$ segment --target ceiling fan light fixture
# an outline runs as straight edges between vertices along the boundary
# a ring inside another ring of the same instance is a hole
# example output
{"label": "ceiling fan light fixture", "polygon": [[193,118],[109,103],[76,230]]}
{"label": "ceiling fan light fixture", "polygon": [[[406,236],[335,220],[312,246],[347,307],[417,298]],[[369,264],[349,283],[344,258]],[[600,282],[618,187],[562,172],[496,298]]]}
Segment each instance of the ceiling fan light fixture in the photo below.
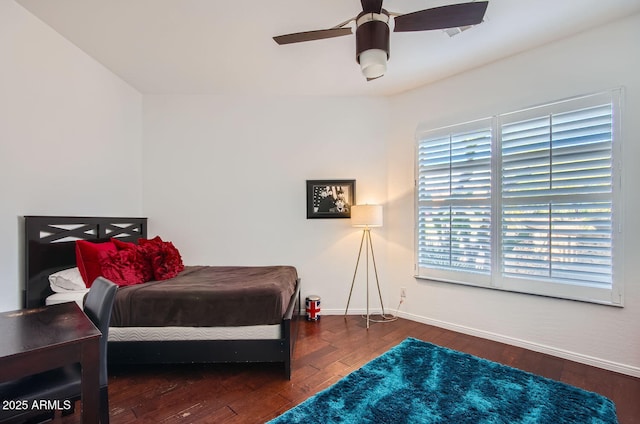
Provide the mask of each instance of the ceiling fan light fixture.
{"label": "ceiling fan light fixture", "polygon": [[381,13],[370,13],[362,12],[356,19],[356,60],[360,65],[362,73],[368,80],[379,78],[385,74],[387,67],[387,63],[389,56],[389,16],[387,11],[382,8]]}
{"label": "ceiling fan light fixture", "polygon": [[381,77],[385,74],[387,67],[387,52],[381,49],[370,49],[360,53],[359,60],[362,73],[367,79],[373,79]]}

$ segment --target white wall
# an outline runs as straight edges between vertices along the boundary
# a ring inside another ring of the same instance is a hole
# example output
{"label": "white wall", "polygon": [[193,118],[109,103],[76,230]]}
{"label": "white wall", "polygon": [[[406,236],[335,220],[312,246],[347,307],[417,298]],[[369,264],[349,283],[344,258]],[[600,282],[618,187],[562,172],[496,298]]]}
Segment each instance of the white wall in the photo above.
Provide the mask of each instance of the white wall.
{"label": "white wall", "polygon": [[22,229],[18,218],[24,215],[138,215],[142,212],[141,193],[141,95],[110,72],[12,1],[2,0],[0,4],[0,287],[0,311],[22,307],[21,291],[23,287]]}
{"label": "white wall", "polygon": [[[342,313],[346,304],[361,233],[352,227],[347,219],[306,219],[306,179],[356,179],[356,202],[381,203],[385,201],[386,185],[385,145],[389,104],[385,99],[361,98],[209,96],[144,96],[144,131],[143,188],[145,213],[149,218],[150,235],[158,234],[176,244],[187,265],[257,265],[286,264],[296,266],[302,278],[303,296],[314,294],[321,296],[323,313]],[[364,285],[359,285],[351,303],[354,311],[365,307]],[[380,241],[380,261],[384,263],[384,250]],[[375,236],[384,237],[384,227]]]}
{"label": "white wall", "polygon": [[[390,137],[388,141],[388,200],[389,274],[394,276],[396,287],[390,290],[398,295],[401,287],[407,287],[408,297],[401,310],[403,316],[506,342],[640,376],[640,267],[638,243],[640,228],[637,217],[640,195],[636,186],[640,178],[640,168],[636,163],[640,155],[640,72],[640,48],[640,15],[491,64],[393,98]],[[413,197],[415,129],[421,121],[433,128],[463,122],[569,97],[619,87],[625,87],[623,114],[624,184],[624,276],[625,308],[618,308],[413,279],[414,247],[413,229],[414,205]]]}

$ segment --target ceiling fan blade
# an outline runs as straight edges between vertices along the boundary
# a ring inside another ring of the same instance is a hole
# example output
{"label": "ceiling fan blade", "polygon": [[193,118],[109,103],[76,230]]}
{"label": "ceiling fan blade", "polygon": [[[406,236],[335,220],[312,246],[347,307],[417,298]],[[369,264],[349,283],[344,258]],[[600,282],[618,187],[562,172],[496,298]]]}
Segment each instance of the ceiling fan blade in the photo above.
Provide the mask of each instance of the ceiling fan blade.
{"label": "ceiling fan blade", "polygon": [[336,37],[353,34],[350,26],[346,28],[336,28],[303,32],[289,34],[273,37],[274,41],[280,45],[287,44],[317,40]]}
{"label": "ceiling fan blade", "polygon": [[382,9],[382,0],[361,0],[362,8],[363,8],[363,12],[368,13],[380,13]]}
{"label": "ceiling fan blade", "polygon": [[482,22],[486,10],[488,5],[487,1],[456,4],[423,10],[395,17],[395,23],[394,32],[420,31],[452,28],[478,24]]}

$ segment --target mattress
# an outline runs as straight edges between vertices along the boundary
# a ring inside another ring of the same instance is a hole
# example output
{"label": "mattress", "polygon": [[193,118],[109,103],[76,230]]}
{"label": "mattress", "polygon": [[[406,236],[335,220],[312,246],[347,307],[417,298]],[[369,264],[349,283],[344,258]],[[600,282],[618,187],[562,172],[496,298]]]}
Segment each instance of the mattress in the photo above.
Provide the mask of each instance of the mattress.
{"label": "mattress", "polygon": [[[282,337],[280,324],[262,325],[231,327],[227,326],[223,327],[110,327],[108,341],[113,342],[150,341],[176,341],[199,340],[276,340]],[[84,295],[88,291],[73,291],[53,294],[47,297],[45,305],[50,305],[74,301],[82,308]]]}
{"label": "mattress", "polygon": [[128,341],[176,341],[199,340],[242,340],[279,339],[282,337],[280,325],[258,325],[254,326],[226,327],[111,327],[109,333],[109,342]]}

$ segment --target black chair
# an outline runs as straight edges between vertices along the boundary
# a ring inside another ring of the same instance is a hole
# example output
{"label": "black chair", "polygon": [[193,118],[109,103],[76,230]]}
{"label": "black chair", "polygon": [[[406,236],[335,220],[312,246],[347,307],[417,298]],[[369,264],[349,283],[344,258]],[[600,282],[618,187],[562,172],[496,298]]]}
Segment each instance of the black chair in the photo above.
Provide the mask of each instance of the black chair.
{"label": "black chair", "polygon": [[[30,376],[18,380],[0,384],[0,400],[5,401],[15,400],[28,401],[30,405],[35,400],[57,400],[61,402],[71,401],[70,405],[74,405],[76,400],[80,399],[81,387],[81,370],[79,364],[57,369]],[[117,287],[114,283],[99,276],[94,282],[84,300],[84,311],[94,324],[102,333],[100,341],[100,420],[102,424],[109,424],[107,357],[107,347],[109,324]],[[13,423],[38,422],[53,418],[54,411],[24,411],[0,410],[0,423]]]}

